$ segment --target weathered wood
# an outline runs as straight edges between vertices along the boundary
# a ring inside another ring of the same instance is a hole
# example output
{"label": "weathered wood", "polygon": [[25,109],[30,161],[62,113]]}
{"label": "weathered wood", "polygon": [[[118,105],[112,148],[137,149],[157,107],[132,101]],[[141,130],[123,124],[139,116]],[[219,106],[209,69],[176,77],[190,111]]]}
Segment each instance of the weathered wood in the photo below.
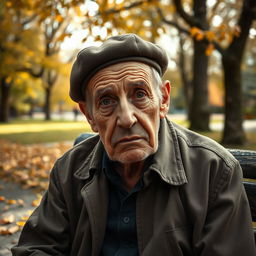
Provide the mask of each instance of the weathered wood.
{"label": "weathered wood", "polygon": [[[246,150],[233,149],[229,149],[229,150],[232,154],[239,162],[241,166],[243,171],[243,175],[245,179],[250,179],[250,181],[244,180],[243,182],[246,192],[249,203],[253,222],[256,222],[256,151]],[[254,228],[254,232],[255,240],[256,242],[256,228]]]}
{"label": "weathered wood", "polygon": [[256,151],[248,150],[230,149],[229,150],[235,158],[239,161],[243,171],[244,178],[252,179],[256,179]]}

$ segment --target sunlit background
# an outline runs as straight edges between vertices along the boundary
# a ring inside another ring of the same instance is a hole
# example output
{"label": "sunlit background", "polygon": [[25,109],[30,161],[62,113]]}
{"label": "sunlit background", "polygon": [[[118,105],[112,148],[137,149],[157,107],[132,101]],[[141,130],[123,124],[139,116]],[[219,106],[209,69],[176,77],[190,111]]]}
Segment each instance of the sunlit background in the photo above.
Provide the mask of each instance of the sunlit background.
{"label": "sunlit background", "polygon": [[221,114],[222,125],[223,129],[222,141],[228,144],[243,144],[246,140],[243,124],[245,120],[254,119],[256,114],[256,43],[256,24],[251,9],[255,1],[249,1],[247,8],[242,0],[231,0],[227,1],[215,0],[202,1],[182,0],[97,0],[93,1],[75,0],[50,0],[46,1],[34,0],[2,0],[0,4],[0,43],[1,55],[0,72],[1,80],[0,122],[7,122],[16,118],[41,118],[48,120],[73,112],[76,106],[69,98],[69,77],[71,66],[78,51],[87,46],[98,45],[109,36],[125,33],[135,33],[148,40],[160,44],[169,53],[169,68],[165,75],[164,79],[169,79],[173,85],[170,114],[183,114],[188,122],[188,127],[194,130],[203,131],[209,131],[212,114]]}

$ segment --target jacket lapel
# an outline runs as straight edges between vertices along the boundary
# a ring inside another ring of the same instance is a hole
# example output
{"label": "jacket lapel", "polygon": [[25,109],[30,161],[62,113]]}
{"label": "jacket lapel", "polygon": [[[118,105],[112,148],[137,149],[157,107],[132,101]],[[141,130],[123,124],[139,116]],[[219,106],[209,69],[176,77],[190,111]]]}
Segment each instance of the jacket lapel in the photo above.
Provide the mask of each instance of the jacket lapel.
{"label": "jacket lapel", "polygon": [[[182,161],[176,132],[171,122],[167,118],[161,120],[160,128],[159,133],[159,147],[153,158],[152,165],[151,163],[150,169],[158,173],[162,180],[171,185],[178,186],[182,185],[187,183],[187,179]],[[149,175],[149,171],[145,176]]]}
{"label": "jacket lapel", "polygon": [[100,254],[100,252],[104,238],[105,231],[107,219],[108,197],[108,184],[103,172],[98,173],[100,174],[94,176],[92,180],[87,184],[84,187],[81,192],[83,198],[87,209],[91,226],[92,240],[92,253],[91,255],[95,256]]}
{"label": "jacket lapel", "polygon": [[[99,141],[94,147],[91,153],[89,154],[84,163],[75,173],[74,176],[79,179],[85,181],[85,184],[81,191],[81,195],[83,199],[88,213],[91,231],[92,237],[92,251],[91,255],[94,256],[99,255],[102,245],[104,238],[105,231],[107,219],[108,203],[108,185],[107,180],[102,170],[102,160],[104,149],[102,143]],[[93,145],[88,145],[89,148]]]}

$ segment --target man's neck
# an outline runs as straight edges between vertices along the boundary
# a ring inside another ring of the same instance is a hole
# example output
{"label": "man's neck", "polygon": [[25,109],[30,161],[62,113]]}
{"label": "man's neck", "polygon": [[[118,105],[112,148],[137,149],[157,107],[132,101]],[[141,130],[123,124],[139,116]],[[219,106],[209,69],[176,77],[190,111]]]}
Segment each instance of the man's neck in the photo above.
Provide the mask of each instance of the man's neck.
{"label": "man's neck", "polygon": [[114,165],[114,169],[118,172],[122,179],[124,188],[129,192],[132,190],[139,180],[141,178],[143,171],[145,161],[141,161],[141,162],[132,163],[128,164],[121,164],[119,163]]}

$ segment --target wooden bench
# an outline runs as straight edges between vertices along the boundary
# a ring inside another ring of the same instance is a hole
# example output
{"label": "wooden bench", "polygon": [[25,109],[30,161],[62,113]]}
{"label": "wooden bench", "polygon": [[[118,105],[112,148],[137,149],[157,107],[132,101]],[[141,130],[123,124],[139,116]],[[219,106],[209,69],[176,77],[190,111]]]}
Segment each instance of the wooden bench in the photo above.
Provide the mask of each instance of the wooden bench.
{"label": "wooden bench", "polygon": [[245,150],[233,149],[229,149],[229,150],[235,158],[239,161],[242,168],[243,172],[244,181],[243,182],[249,202],[251,211],[252,219],[254,228],[254,232],[255,242],[256,240],[256,151]]}
{"label": "wooden bench", "polygon": [[[256,151],[245,150],[233,149],[228,149],[233,156],[239,161],[243,171],[243,175],[244,179],[243,183],[246,191],[250,206],[252,218],[254,228],[254,232],[255,242],[256,240]],[[76,139],[74,143],[74,145],[93,135],[94,134],[86,133],[81,133]]]}

